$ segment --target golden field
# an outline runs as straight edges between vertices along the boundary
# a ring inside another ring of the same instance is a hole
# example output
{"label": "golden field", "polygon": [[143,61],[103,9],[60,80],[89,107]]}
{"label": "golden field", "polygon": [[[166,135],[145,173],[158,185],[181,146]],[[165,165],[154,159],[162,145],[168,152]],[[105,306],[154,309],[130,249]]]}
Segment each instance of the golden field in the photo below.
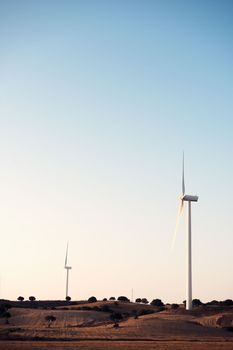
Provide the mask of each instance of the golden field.
{"label": "golden field", "polygon": [[[233,308],[217,309],[200,307],[188,312],[182,307],[176,310],[167,309],[160,312],[154,307],[147,305],[119,302],[97,302],[92,304],[70,305],[66,307],[58,307],[51,309],[15,307],[10,309],[11,317],[8,325],[1,317],[0,322],[0,349],[4,350],[55,349],[67,350],[72,349],[130,349],[146,350],[151,349],[162,350],[173,349],[233,350],[233,332],[229,331],[233,325]],[[119,328],[114,328],[109,312],[97,310],[104,305],[108,306],[112,312],[120,313],[125,316],[119,323]],[[45,319],[46,315],[52,315],[56,317],[56,321],[52,323],[50,327]],[[155,312],[135,318],[133,314],[140,314],[142,310],[151,310]]]}

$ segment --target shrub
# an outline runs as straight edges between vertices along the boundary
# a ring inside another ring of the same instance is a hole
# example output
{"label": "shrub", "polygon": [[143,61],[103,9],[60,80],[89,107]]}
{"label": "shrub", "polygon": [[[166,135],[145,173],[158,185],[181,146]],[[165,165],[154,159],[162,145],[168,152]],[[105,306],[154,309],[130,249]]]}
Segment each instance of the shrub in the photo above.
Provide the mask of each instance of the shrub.
{"label": "shrub", "polygon": [[192,301],[192,305],[195,307],[197,307],[203,304],[202,303],[199,299],[193,299]]}
{"label": "shrub", "polygon": [[154,313],[154,310],[148,309],[142,309],[138,311],[137,316],[141,316]]}
{"label": "shrub", "polygon": [[223,301],[223,304],[226,306],[232,306],[233,304],[233,300],[229,299],[225,299],[227,300]]}
{"label": "shrub", "polygon": [[68,301],[71,301],[71,297],[70,296],[66,296],[65,300],[66,298],[66,301],[70,302]]}
{"label": "shrub", "polygon": [[103,298],[103,301],[106,302],[107,300],[107,298]]}
{"label": "shrub", "polygon": [[148,304],[150,302],[146,299],[148,298],[142,298],[141,301],[143,304]]}
{"label": "shrub", "polygon": [[118,321],[123,319],[123,318],[122,314],[117,312],[113,312],[110,316],[110,319],[114,321],[115,323],[118,322]]}
{"label": "shrub", "polygon": [[137,303],[141,303],[142,301],[142,299],[140,298],[138,298],[134,301]]}
{"label": "shrub", "polygon": [[22,296],[20,296],[16,299],[21,302],[24,300],[24,297]]}
{"label": "shrub", "polygon": [[152,306],[163,307],[164,305],[164,303],[159,299],[156,299],[152,300],[151,304]]}
{"label": "shrub", "polygon": [[117,300],[120,301],[125,302],[129,302],[129,299],[125,296],[119,296]]}
{"label": "shrub", "polygon": [[89,303],[93,303],[98,301],[97,300],[96,297],[93,296],[89,298],[88,301]]}
{"label": "shrub", "polygon": [[36,300],[35,296],[29,296],[29,300],[32,302],[34,302]]}
{"label": "shrub", "polygon": [[109,300],[116,300],[116,298],[114,297],[110,297]]}

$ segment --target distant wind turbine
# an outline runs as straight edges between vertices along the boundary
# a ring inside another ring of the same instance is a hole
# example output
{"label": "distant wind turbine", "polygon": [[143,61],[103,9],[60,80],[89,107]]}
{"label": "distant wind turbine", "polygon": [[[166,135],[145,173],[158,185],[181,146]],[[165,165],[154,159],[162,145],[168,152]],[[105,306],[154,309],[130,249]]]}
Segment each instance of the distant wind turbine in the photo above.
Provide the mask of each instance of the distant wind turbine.
{"label": "distant wind turbine", "polygon": [[65,264],[64,268],[66,269],[66,298],[69,294],[68,295],[69,280],[69,270],[73,269],[72,268],[72,267],[67,265],[68,259],[68,253],[69,243],[67,243],[67,246],[65,260]]}
{"label": "distant wind turbine", "polygon": [[177,219],[174,237],[173,243],[173,245],[176,238],[179,225],[181,219],[184,206],[184,202],[187,202],[188,206],[187,217],[187,266],[186,287],[186,310],[188,310],[192,309],[192,251],[191,230],[191,202],[197,202],[198,200],[198,196],[194,195],[189,195],[185,194],[185,190],[184,169],[184,153],[183,155],[182,176],[182,193],[180,197],[180,202]]}

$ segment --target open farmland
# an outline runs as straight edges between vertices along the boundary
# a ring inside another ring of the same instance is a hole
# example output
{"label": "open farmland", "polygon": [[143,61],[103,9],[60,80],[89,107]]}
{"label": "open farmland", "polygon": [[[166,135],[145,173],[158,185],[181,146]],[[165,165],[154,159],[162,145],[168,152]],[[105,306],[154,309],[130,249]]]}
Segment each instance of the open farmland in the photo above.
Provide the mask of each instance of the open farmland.
{"label": "open farmland", "polygon": [[[233,332],[228,331],[233,324],[233,309],[219,310],[200,308],[187,312],[182,308],[175,310],[166,309],[160,312],[153,306],[130,303],[98,302],[92,304],[72,305],[68,307],[58,307],[54,309],[49,309],[14,307],[11,310],[10,324],[6,324],[4,320],[0,319],[0,349],[26,349],[140,349],[188,349],[233,350]],[[117,312],[123,315],[118,328],[114,328],[111,318],[111,312]],[[57,320],[49,327],[45,317],[52,314]],[[139,314],[146,310],[153,313],[145,314],[135,318],[134,313]]]}

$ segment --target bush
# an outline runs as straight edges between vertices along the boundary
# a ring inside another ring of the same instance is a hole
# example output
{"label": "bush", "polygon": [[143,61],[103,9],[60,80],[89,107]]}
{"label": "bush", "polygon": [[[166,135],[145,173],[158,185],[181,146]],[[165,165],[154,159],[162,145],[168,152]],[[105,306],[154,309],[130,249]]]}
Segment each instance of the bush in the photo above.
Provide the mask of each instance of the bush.
{"label": "bush", "polygon": [[119,296],[117,300],[120,301],[125,302],[129,302],[129,299],[125,296]]}
{"label": "bush", "polygon": [[37,299],[33,296],[29,296],[29,300],[32,302],[33,302]]}
{"label": "bush", "polygon": [[141,316],[150,314],[154,313],[154,310],[148,309],[142,309],[138,311],[137,316]]}
{"label": "bush", "polygon": [[225,299],[227,300],[223,301],[223,304],[226,306],[233,306],[233,301],[230,299]]}
{"label": "bush", "polygon": [[192,305],[195,307],[201,306],[202,304],[202,302],[198,299],[193,299],[192,301]]}
{"label": "bush", "polygon": [[65,300],[66,298],[66,301],[70,302],[68,301],[71,301],[71,297],[70,296],[66,296]]}
{"label": "bush", "polygon": [[123,317],[121,313],[114,312],[110,315],[110,319],[116,323],[117,322],[123,319]]}
{"label": "bush", "polygon": [[89,303],[93,303],[98,301],[97,300],[96,297],[93,296],[89,298],[88,301]]}
{"label": "bush", "polygon": [[116,298],[114,297],[110,297],[109,300],[116,300]]}
{"label": "bush", "polygon": [[142,298],[141,301],[143,304],[148,304],[150,302],[146,299],[148,298]]}
{"label": "bush", "polygon": [[219,305],[219,301],[215,300],[211,300],[213,301],[207,303],[207,304],[212,305],[217,305],[215,306]]}
{"label": "bush", "polygon": [[171,305],[171,309],[174,310],[179,308],[179,304],[174,303],[172,304]]}
{"label": "bush", "polygon": [[154,301],[153,299],[151,303],[149,303],[153,306],[162,307],[164,306],[164,303],[159,299],[154,299]]}
{"label": "bush", "polygon": [[106,302],[107,300],[107,298],[103,298],[103,301]]}
{"label": "bush", "polygon": [[20,296],[16,299],[21,302],[24,300],[24,297],[22,296]]}
{"label": "bush", "polygon": [[142,299],[140,298],[138,298],[134,301],[137,303],[141,303],[142,301]]}

